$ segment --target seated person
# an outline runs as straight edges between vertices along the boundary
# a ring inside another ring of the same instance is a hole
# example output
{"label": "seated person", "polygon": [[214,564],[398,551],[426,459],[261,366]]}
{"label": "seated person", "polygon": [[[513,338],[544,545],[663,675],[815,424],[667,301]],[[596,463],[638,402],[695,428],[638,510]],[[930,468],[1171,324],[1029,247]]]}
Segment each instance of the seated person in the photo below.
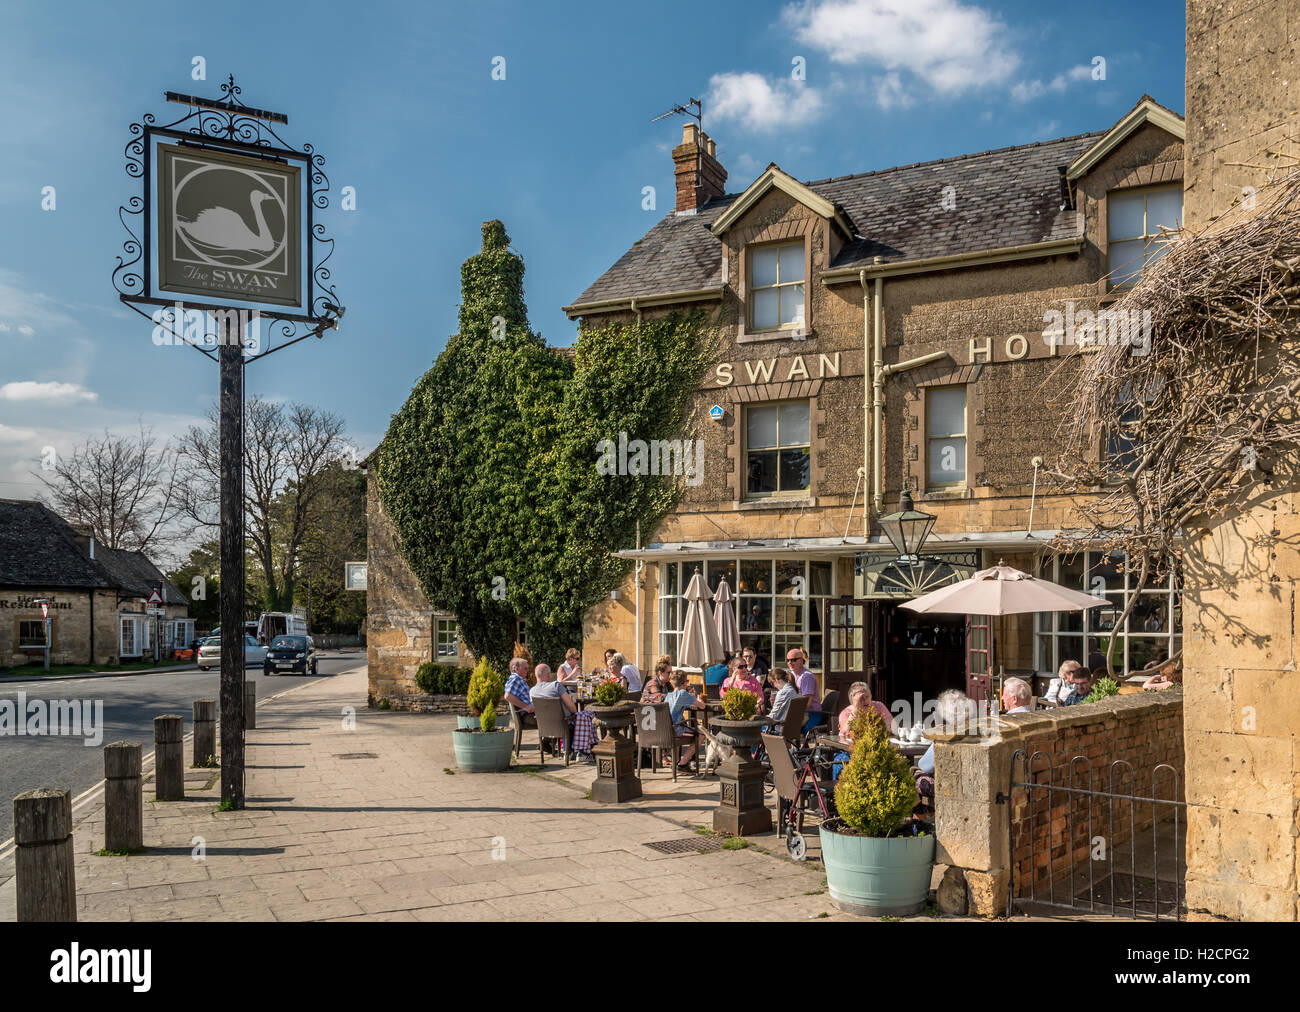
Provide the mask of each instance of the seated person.
{"label": "seated person", "polygon": [[531,700],[527,659],[515,658],[510,661],[508,668],[509,674],[504,687],[504,698],[513,705],[520,715],[521,722],[524,727],[536,727],[535,715]]}
{"label": "seated person", "polygon": [[1090,672],[1087,668],[1077,667],[1071,673],[1071,677],[1073,688],[1061,701],[1062,706],[1076,705],[1083,702],[1092,690],[1092,677]]}
{"label": "seated person", "polygon": [[821,702],[818,696],[818,683],[815,675],[806,668],[802,648],[794,647],[787,652],[787,660],[792,683],[800,694],[808,697],[807,714],[803,730],[806,731],[823,723],[828,718],[821,711]]}
{"label": "seated person", "polygon": [[1004,713],[1024,713],[1031,712],[1032,690],[1027,682],[1017,677],[1011,677],[1006,679],[1003,685],[1001,700]]}
{"label": "seated person", "polygon": [[714,688],[713,697],[717,698],[720,694],[720,687],[722,683],[728,676],[729,668],[727,662],[722,662],[705,668],[703,682],[706,696],[710,687]]}
{"label": "seated person", "polygon": [[636,692],[642,689],[641,675],[638,668],[627,661],[622,653],[616,653],[610,658],[608,669],[610,674],[621,679],[629,692]]}
{"label": "seated person", "polygon": [[566,651],[565,660],[560,666],[557,675],[558,680],[567,681],[578,678],[581,674],[580,652],[575,648],[570,648]]}
{"label": "seated person", "polygon": [[[969,697],[959,690],[951,689],[941,692],[936,702],[937,722],[944,727],[958,728],[967,727],[973,716],[973,711]],[[926,776],[933,777],[935,769],[935,746],[932,742],[928,749],[917,762],[917,768]]]}
{"label": "seated person", "polygon": [[644,703],[656,703],[663,702],[667,693],[672,689],[671,681],[672,671],[671,664],[665,655],[658,659],[654,672],[650,679],[644,684],[640,701]]}
{"label": "seated person", "polygon": [[587,711],[579,711],[573,697],[556,678],[547,664],[538,664],[534,672],[535,684],[531,691],[531,698],[557,698],[561,701],[566,721],[571,725],[572,733],[571,740],[573,751],[585,755],[590,752],[595,742],[595,732],[591,713]]}
{"label": "seated person", "polygon": [[[687,687],[687,675],[685,671],[675,671],[671,675],[672,688],[665,696],[663,701],[669,705],[670,713],[674,727],[674,734],[678,737],[695,737],[695,731],[684,722],[684,711],[688,708],[700,708],[700,703]],[[690,760],[695,756],[697,745],[693,745],[683,755],[679,763],[679,768],[686,769]]]}
{"label": "seated person", "polygon": [[723,682],[721,687],[723,697],[727,690],[734,688],[754,693],[757,697],[758,707],[755,714],[762,714],[764,710],[764,694],[761,686],[757,679],[753,677],[747,666],[742,660],[737,663],[730,676]]}
{"label": "seated person", "polygon": [[1143,682],[1142,687],[1143,691],[1156,691],[1168,689],[1181,684],[1182,680],[1182,671],[1177,662],[1166,660],[1155,665],[1155,672]]}
{"label": "seated person", "polygon": [[772,702],[769,715],[773,723],[781,724],[784,720],[791,701],[799,695],[798,691],[791,682],[788,672],[780,668],[773,668],[769,674],[776,690]]}
{"label": "seated person", "polygon": [[897,726],[893,716],[884,704],[873,700],[869,686],[864,682],[854,682],[849,689],[850,706],[840,714],[838,732],[842,739],[851,742],[850,726],[853,720],[860,713],[870,708],[874,708],[881,718],[891,735],[897,735]]}

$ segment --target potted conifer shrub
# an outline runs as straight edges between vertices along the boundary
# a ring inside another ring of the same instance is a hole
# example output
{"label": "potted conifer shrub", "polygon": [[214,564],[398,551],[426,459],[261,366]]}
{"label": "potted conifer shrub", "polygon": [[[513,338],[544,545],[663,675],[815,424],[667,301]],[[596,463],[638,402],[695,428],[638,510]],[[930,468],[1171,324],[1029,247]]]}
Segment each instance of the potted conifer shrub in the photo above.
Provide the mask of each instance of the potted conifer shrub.
{"label": "potted conifer shrub", "polygon": [[514,736],[508,729],[496,729],[496,707],[503,697],[504,685],[502,677],[492,667],[486,658],[481,658],[470,677],[466,701],[479,720],[479,727],[457,728],[453,731],[453,740],[458,768],[466,772],[498,772],[509,768]]}
{"label": "potted conifer shrub", "polygon": [[935,853],[935,839],[932,830],[908,819],[919,798],[908,759],[892,748],[884,723],[872,708],[853,720],[851,730],[854,744],[850,762],[844,768],[834,790],[838,817],[824,823],[819,834],[831,903],[843,911],[870,916],[910,916],[922,912],[928,895]]}

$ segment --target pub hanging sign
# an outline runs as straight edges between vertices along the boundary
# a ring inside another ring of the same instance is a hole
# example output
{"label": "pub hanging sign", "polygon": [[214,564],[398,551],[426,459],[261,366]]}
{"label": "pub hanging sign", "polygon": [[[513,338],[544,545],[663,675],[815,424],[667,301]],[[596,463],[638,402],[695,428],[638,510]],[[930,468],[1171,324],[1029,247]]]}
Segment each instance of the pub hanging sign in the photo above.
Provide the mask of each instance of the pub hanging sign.
{"label": "pub hanging sign", "polygon": [[301,175],[299,165],[202,147],[161,144],[159,148],[158,199],[158,287],[163,291],[296,307],[302,307],[301,219]]}

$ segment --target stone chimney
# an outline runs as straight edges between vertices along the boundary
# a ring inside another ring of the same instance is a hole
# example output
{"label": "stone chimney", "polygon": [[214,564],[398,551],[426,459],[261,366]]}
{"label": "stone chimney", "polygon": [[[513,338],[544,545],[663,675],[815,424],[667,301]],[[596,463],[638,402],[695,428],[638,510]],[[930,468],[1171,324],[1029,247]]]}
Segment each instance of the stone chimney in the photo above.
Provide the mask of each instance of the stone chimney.
{"label": "stone chimney", "polygon": [[716,144],[693,123],[686,123],[684,127],[682,144],[671,151],[675,167],[676,191],[676,211],[694,211],[711,199],[725,194],[726,171],[716,158]]}

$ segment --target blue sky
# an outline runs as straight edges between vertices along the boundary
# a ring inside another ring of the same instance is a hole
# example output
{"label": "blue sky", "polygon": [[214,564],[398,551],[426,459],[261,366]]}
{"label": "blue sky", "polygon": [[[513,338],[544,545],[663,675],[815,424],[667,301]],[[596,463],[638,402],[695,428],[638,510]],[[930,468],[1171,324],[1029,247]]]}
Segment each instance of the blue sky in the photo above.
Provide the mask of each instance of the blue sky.
{"label": "blue sky", "polygon": [[[808,180],[1107,128],[1146,93],[1182,113],[1184,88],[1184,9],[1179,1],[1094,3],[1085,8],[957,0],[825,0],[796,4],[743,2],[579,3],[318,3],[305,7],[262,0],[201,7],[172,3],[8,2],[0,12],[0,89],[6,117],[0,171],[0,497],[32,497],[42,447],[65,453],[89,432],[149,425],[167,437],[204,415],[216,392],[216,365],[191,349],[154,347],[149,324],[119,305],[109,279],[123,236],[116,210],[138,187],[123,169],[128,124],[148,110],[164,122],[184,110],[161,101],[164,89],[213,96],[233,72],[248,104],[288,113],[287,141],[310,141],[325,157],[333,194],[323,221],[338,241],[334,277],[347,312],[343,329],[251,367],[248,388],[267,397],[311,402],[341,413],[361,451],[368,451],[456,325],[460,262],[478,248],[480,221],[501,217],[525,263],[532,325],[553,345],[572,344],[575,329],[561,311],[674,203],[671,148],[681,140],[681,117],[650,124],[651,117],[693,96],[705,98],[705,129],[715,138],[731,192],[742,190],[771,161]],[[337,191],[356,187],[357,210],[339,211]],[[206,60],[206,82],[190,79],[194,56]],[[656,187],[657,211],[641,209],[645,186]],[[55,186],[56,210],[40,207],[46,186]],[[493,58],[505,57],[505,80],[492,80]],[[794,58],[803,57],[805,80],[793,80]],[[1094,80],[1095,57],[1105,60],[1105,80]]]}

